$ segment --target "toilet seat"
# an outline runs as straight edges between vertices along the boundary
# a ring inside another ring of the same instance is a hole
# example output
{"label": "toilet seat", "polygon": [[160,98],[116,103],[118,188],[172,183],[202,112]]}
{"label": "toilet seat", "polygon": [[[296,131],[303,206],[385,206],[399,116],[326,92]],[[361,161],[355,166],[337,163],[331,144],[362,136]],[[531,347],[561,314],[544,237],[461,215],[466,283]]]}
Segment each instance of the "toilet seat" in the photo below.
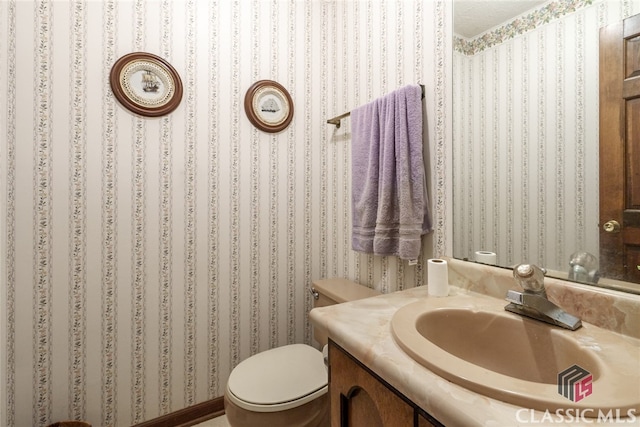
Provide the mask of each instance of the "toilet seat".
{"label": "toilet seat", "polygon": [[292,344],[262,352],[250,357],[239,364],[232,371],[227,384],[227,397],[235,404],[241,408],[256,412],[274,412],[295,408],[311,401],[327,393],[328,389],[328,375],[324,362],[322,352],[310,346],[302,344]]}

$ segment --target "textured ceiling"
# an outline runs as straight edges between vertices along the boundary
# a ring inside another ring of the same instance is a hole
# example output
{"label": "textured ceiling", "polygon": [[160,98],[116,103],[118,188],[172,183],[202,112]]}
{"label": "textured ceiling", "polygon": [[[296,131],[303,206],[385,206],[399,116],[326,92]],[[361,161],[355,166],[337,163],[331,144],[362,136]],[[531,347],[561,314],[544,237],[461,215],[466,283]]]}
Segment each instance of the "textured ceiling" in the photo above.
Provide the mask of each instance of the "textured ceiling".
{"label": "textured ceiling", "polygon": [[454,33],[465,38],[472,38],[500,24],[537,7],[547,2],[549,0],[454,0]]}

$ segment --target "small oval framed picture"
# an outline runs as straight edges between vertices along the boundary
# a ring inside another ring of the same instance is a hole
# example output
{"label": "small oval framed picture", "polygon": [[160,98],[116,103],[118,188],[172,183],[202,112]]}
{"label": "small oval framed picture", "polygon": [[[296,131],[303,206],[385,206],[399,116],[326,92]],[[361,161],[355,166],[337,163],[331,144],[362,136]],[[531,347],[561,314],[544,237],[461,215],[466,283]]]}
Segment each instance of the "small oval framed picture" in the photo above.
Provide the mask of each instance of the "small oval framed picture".
{"label": "small oval framed picture", "polygon": [[284,130],[290,123],[293,117],[294,109],[293,103],[291,97],[285,88],[277,82],[269,80],[260,80],[253,84],[247,91],[244,104],[246,113],[249,119],[253,125],[264,132],[275,133]]}
{"label": "small oval framed picture", "polygon": [[116,98],[124,107],[137,114],[148,117],[156,117],[168,114],[177,108],[181,101],[183,90],[182,83],[176,70],[165,60],[153,54],[141,52],[135,52],[123,56],[116,61],[110,72],[110,84]]}

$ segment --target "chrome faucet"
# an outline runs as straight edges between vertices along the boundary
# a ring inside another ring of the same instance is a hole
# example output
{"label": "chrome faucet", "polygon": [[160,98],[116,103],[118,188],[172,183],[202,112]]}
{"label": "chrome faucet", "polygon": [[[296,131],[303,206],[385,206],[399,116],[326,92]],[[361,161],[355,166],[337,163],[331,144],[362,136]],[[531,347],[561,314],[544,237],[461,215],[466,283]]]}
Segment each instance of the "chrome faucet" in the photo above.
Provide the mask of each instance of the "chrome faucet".
{"label": "chrome faucet", "polygon": [[589,284],[597,284],[599,279],[598,262],[597,258],[588,252],[580,251],[571,255],[569,264],[570,266],[568,277],[571,280]]}
{"label": "chrome faucet", "polygon": [[544,285],[544,277],[545,271],[539,267],[529,264],[520,264],[515,267],[513,273],[515,280],[522,287],[523,292],[511,290],[507,291],[506,300],[510,302],[505,308],[505,310],[558,326],[571,330],[575,330],[581,327],[581,320],[578,318],[566,312],[555,304],[548,300]]}

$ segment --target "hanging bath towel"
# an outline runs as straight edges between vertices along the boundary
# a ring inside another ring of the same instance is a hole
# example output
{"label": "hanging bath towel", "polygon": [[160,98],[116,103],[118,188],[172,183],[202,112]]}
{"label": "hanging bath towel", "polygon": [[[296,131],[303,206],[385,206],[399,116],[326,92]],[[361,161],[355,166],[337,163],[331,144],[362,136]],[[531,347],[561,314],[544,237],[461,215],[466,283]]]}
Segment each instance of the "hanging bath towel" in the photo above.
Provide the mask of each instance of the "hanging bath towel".
{"label": "hanging bath towel", "polygon": [[357,251],[382,255],[394,255],[407,260],[417,260],[421,249],[421,236],[432,230],[427,195],[423,151],[421,86],[409,85],[351,111],[352,136],[352,248]]}

